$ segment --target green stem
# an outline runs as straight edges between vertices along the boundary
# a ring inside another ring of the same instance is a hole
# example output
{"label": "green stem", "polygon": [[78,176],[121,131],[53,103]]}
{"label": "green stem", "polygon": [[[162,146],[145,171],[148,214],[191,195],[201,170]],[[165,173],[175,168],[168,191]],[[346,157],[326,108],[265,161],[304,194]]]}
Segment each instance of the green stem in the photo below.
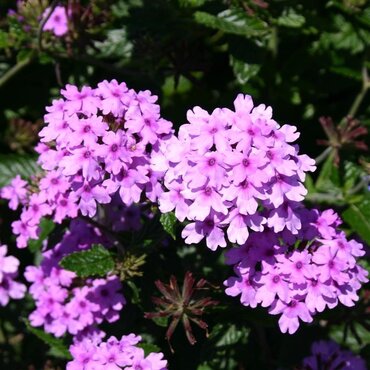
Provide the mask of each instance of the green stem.
{"label": "green stem", "polygon": [[329,156],[332,151],[332,147],[329,147],[325,149],[320,155],[315,158],[316,165],[320,164],[322,162]]}
{"label": "green stem", "polygon": [[352,118],[356,115],[359,108],[366,95],[367,92],[370,87],[370,82],[366,66],[364,65],[362,69],[362,83],[363,81],[362,87],[360,91],[353,102],[347,114],[341,121],[338,126],[343,126],[346,122],[348,117]]}
{"label": "green stem", "polygon": [[32,61],[33,57],[33,55],[32,55],[27,58],[21,61],[16,64],[5,73],[0,79],[0,88],[5,84],[14,76],[24,68]]}
{"label": "green stem", "polygon": [[369,179],[366,177],[363,178],[363,179],[352,188],[348,191],[348,195],[353,195],[367,187],[369,183]]}
{"label": "green stem", "polygon": [[54,0],[51,4],[48,12],[46,16],[42,21],[39,27],[38,32],[38,49],[40,53],[42,50],[42,41],[43,29],[45,25],[49,19],[51,15],[55,9],[58,3],[58,0]]}
{"label": "green stem", "polygon": [[307,194],[306,199],[308,201],[314,203],[323,203],[334,204],[338,204],[338,202],[344,202],[343,196],[340,194],[336,195],[327,193],[314,193],[310,194]]}

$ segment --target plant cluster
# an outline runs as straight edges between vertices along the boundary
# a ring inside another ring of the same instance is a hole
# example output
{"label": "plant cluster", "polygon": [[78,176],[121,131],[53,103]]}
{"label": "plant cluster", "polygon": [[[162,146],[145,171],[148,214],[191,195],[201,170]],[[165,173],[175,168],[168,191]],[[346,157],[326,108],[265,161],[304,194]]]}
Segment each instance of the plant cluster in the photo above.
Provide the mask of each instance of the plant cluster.
{"label": "plant cluster", "polygon": [[[368,118],[370,7],[364,0],[303,1],[219,0],[117,0],[31,0],[0,4],[0,116],[0,188],[0,366],[8,369],[127,370],[362,369],[370,362],[370,304],[369,296],[370,178],[368,147]],[[41,357],[39,348],[49,349]]]}

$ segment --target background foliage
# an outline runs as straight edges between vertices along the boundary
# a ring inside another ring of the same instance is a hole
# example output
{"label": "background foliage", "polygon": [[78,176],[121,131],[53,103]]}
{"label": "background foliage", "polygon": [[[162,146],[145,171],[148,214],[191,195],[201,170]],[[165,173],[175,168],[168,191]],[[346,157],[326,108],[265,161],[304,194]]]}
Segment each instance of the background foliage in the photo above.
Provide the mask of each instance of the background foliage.
{"label": "background foliage", "polygon": [[[8,9],[17,9],[13,1],[0,1],[0,171],[0,187],[18,173],[27,178],[38,173],[33,147],[42,124],[44,109],[66,83],[94,85],[103,79],[123,81],[136,90],[149,89],[159,96],[163,116],[178,126],[185,121],[186,111],[196,104],[210,110],[218,106],[229,106],[238,92],[251,94],[256,102],[272,105],[276,121],[296,125],[301,133],[299,143],[302,152],[318,158],[319,170],[305,183],[309,190],[308,202],[319,207],[331,207],[339,211],[345,222],[344,230],[370,244],[370,195],[368,191],[370,168],[365,136],[356,136],[355,130],[370,125],[369,89],[370,3],[365,0],[308,0],[304,1],[220,0],[71,0],[58,2],[71,7],[70,31],[66,37],[57,38],[47,32],[39,32],[40,24],[37,18],[50,3],[43,0],[19,1],[22,19],[7,15]],[[360,354],[370,362],[370,289],[364,287],[361,300],[353,310],[341,307],[317,316],[314,325],[303,325],[295,336],[281,335],[275,320],[263,310],[243,308],[237,300],[223,294],[221,283],[230,273],[221,253],[211,253],[204,247],[184,246],[170,218],[160,218],[147,223],[138,252],[147,255],[140,274],[131,276],[123,282],[128,304],[119,323],[108,329],[118,335],[131,331],[142,334],[149,350],[162,348],[173,369],[180,370],[297,368],[302,358],[309,353],[310,344],[315,340],[329,337]],[[154,280],[168,281],[171,273],[181,280],[189,269],[198,277],[204,277],[213,285],[212,294],[220,303],[208,311],[209,336],[195,328],[196,344],[190,347],[181,328],[176,330],[173,339],[174,355],[164,339],[166,320],[143,319],[143,312],[154,311],[150,298],[155,292]],[[0,311],[0,366],[9,369],[62,369],[67,353],[63,342],[29,326],[25,319],[32,308],[32,300],[26,299],[20,303],[14,302]],[[10,230],[10,223],[16,216],[8,211],[5,203],[0,203],[0,240],[8,245],[24,266],[38,260],[41,241],[35,242],[30,250],[17,251]],[[65,265],[77,265],[85,258],[105,258],[103,269],[113,269],[113,262],[106,256],[99,256],[99,245],[94,253],[64,260]],[[156,243],[164,238],[168,239],[168,250],[157,251]],[[43,239],[58,232],[45,222]],[[96,271],[81,271],[80,274],[100,274]],[[351,127],[352,118],[360,122]],[[370,270],[370,263],[364,259],[364,263]]]}

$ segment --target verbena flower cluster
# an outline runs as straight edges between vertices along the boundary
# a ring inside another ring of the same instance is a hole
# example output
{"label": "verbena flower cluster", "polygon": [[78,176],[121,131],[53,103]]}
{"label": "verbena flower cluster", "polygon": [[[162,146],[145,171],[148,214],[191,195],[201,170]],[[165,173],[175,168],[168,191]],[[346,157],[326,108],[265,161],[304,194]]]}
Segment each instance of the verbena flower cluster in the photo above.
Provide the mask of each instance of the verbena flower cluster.
{"label": "verbena flower cluster", "polygon": [[117,193],[124,205],[129,206],[140,201],[143,194],[154,203],[162,192],[160,181],[164,173],[153,169],[150,163],[151,155],[159,151],[160,142],[165,141],[172,136],[172,124],[160,117],[160,107],[154,102],[158,99],[148,91],[141,91],[137,93],[123,84],[114,80],[100,82],[97,88],[83,87],[80,92],[75,86],[67,85],[62,92],[65,99],[54,100],[44,118],[47,125],[40,132],[41,142],[36,149],[40,153],[39,162],[47,174],[36,183],[37,189],[28,188],[27,193],[25,183],[18,178],[2,191],[2,197],[8,199],[13,209],[21,202],[24,206],[19,221],[12,223],[13,231],[17,238],[18,248],[25,248],[30,238],[36,239],[39,232],[39,224],[42,217],[49,216],[58,224],[67,218],[74,218],[80,213],[85,216],[92,217],[97,213],[97,204],[109,204]]}
{"label": "verbena flower cluster", "polygon": [[26,287],[24,284],[20,283],[15,280],[18,274],[19,260],[13,256],[7,255],[8,250],[6,245],[0,245],[0,306],[6,306],[10,299],[22,299],[24,296],[26,291]]}
{"label": "verbena flower cluster", "polygon": [[142,337],[131,334],[122,337],[119,341],[116,337],[111,337],[105,342],[96,342],[89,340],[85,340],[75,344],[70,347],[70,351],[74,359],[68,363],[66,369],[69,370],[79,370],[83,369],[90,370],[96,369],[103,370],[118,370],[122,369],[129,370],[166,370],[167,361],[163,359],[163,354],[153,352],[146,356],[143,349],[137,346]]}
{"label": "verbena flower cluster", "polygon": [[152,158],[154,168],[166,171],[164,181],[167,191],[159,196],[160,211],[165,212],[174,211],[180,221],[191,220],[181,233],[187,244],[198,243],[204,238],[208,247],[214,251],[218,247],[226,247],[225,229],[230,242],[240,244],[245,243],[251,231],[260,232],[267,228],[271,229],[276,233],[286,229],[296,235],[301,226],[300,218],[296,216],[297,203],[303,200],[307,192],[302,183],[305,178],[305,172],[315,170],[314,161],[307,156],[298,154],[298,147],[291,144],[299,137],[294,126],[286,125],[281,127],[272,118],[272,109],[262,104],[253,108],[253,102],[250,96],[239,94],[234,102],[235,111],[224,108],[217,108],[210,114],[198,107],[188,111],[187,116],[189,123],[181,126],[178,136],[162,143],[162,151]]}
{"label": "verbena flower cluster", "polygon": [[362,283],[367,282],[368,272],[357,263],[357,258],[365,254],[362,245],[354,240],[348,241],[343,231],[339,232],[336,228],[340,222],[338,215],[330,209],[321,213],[315,210],[309,211],[302,208],[301,213],[302,228],[297,235],[288,232],[276,233],[269,231],[253,234],[243,246],[229,250],[226,255],[227,263],[234,265],[234,270],[237,276],[232,277],[225,281],[227,295],[234,296],[241,295],[240,300],[243,305],[254,308],[258,305],[269,308],[269,314],[280,314],[279,324],[281,331],[292,334],[299,328],[299,319],[307,323],[312,322],[314,313],[323,311],[326,307],[332,309],[340,303],[351,308],[359,298],[357,292],[360,288]]}
{"label": "verbena flower cluster", "polygon": [[[303,184],[307,172],[315,169],[315,162],[306,155],[299,154],[299,146],[292,144],[299,136],[294,126],[278,124],[272,117],[272,109],[262,104],[255,107],[250,96],[239,94],[234,102],[234,110],[219,107],[210,114],[198,106],[187,113],[188,123],[181,126],[178,135],[174,135],[171,123],[161,117],[157,98],[148,91],[135,92],[124,84],[114,80],[100,82],[96,88],[67,85],[62,94],[64,98],[53,101],[44,118],[47,125],[40,132],[41,143],[36,148],[44,175],[28,184],[18,176],[0,192],[1,197],[9,200],[12,210],[22,205],[21,219],[12,224],[18,247],[26,247],[29,239],[36,239],[40,232],[40,220],[46,216],[58,223],[81,216],[94,222],[98,221],[111,231],[137,230],[141,227],[140,205],[144,202],[158,202],[161,213],[174,211],[178,220],[187,223],[181,234],[187,244],[203,241],[212,250],[232,244],[239,244],[227,253],[227,263],[233,265],[236,275],[225,282],[227,295],[240,296],[241,304],[252,307],[268,307],[270,315],[280,314],[279,325],[282,332],[294,333],[299,328],[299,320],[311,323],[315,314],[340,303],[351,307],[357,299],[361,283],[368,281],[366,271],[356,262],[364,253],[361,243],[348,239],[338,228],[340,221],[338,215],[331,210],[322,212],[306,209],[302,203],[307,192]],[[88,337],[94,344],[105,335],[96,326],[104,321],[112,322],[118,319],[120,311],[125,303],[118,278],[79,280],[75,274],[60,268],[59,263],[62,257],[76,251],[87,249],[94,243],[110,244],[96,228],[80,220],[73,220],[64,238],[52,249],[43,251],[43,261],[39,267],[28,267],[26,277],[31,284],[30,292],[36,301],[36,309],[30,316],[31,324],[57,336],[69,333],[75,336],[75,362]],[[105,356],[95,348],[87,361],[92,361],[91,368],[102,368],[108,347],[118,349],[118,340],[99,344]],[[112,369],[135,365],[112,361]]]}
{"label": "verbena flower cluster", "polygon": [[330,341],[319,341],[312,344],[311,355],[303,360],[303,369],[306,370],[336,369],[347,370],[366,370],[367,368],[364,360],[360,357],[355,355],[350,351],[342,350],[337,343]]}
{"label": "verbena flower cluster", "polygon": [[71,222],[70,228],[61,241],[53,248],[42,253],[43,259],[40,266],[28,266],[25,273],[25,277],[31,284],[29,291],[36,303],[36,308],[29,316],[31,325],[37,327],[42,326],[45,331],[59,337],[67,333],[74,335],[80,340],[87,337],[105,336],[103,332],[97,328],[104,320],[111,323],[118,320],[120,313],[126,302],[121,292],[121,284],[118,278],[113,275],[106,278],[94,278],[82,279],[77,277],[75,273],[62,269],[59,265],[60,260],[70,253],[89,249],[94,243],[105,243],[104,237],[100,234],[99,230],[84,222],[75,220]]}

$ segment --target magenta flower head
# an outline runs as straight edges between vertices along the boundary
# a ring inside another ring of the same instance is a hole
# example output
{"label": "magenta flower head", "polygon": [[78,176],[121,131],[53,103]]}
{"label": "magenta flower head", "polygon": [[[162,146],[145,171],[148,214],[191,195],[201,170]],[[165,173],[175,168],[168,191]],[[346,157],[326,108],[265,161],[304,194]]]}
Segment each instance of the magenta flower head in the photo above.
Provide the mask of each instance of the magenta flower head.
{"label": "magenta flower head", "polygon": [[46,9],[43,14],[43,18],[47,18],[46,17],[50,14],[49,17],[44,26],[42,30],[53,32],[55,36],[61,37],[65,35],[68,31],[68,18],[66,8],[63,6],[56,6],[51,14],[50,13],[51,9],[49,8]]}
{"label": "magenta flower head", "polygon": [[145,357],[144,350],[137,345],[141,342],[141,337],[133,334],[125,335],[119,340],[112,336],[106,341],[101,341],[95,342],[89,339],[74,344],[69,348],[72,355],[72,361],[67,363],[67,370],[117,370],[123,369],[130,370],[166,370],[167,362],[163,357],[163,353],[152,352]]}
{"label": "magenta flower head", "polygon": [[154,166],[165,170],[164,181],[166,191],[159,196],[159,208],[164,211],[175,210],[175,214],[180,221],[187,220],[191,222],[184,230],[183,235],[186,243],[196,243],[206,237],[207,246],[213,250],[220,246],[226,247],[224,236],[226,230],[229,241],[242,245],[248,239],[250,231],[263,231],[266,227],[278,232],[286,229],[297,235],[301,225],[296,214],[297,203],[303,200],[307,192],[303,184],[306,172],[315,170],[314,161],[306,156],[299,155],[297,146],[291,144],[299,136],[295,127],[287,125],[281,126],[272,119],[272,109],[264,105],[254,106],[251,96],[239,94],[234,102],[234,110],[219,107],[210,114],[198,106],[188,111],[187,118],[189,123],[184,125],[180,129],[178,137],[163,143],[160,149],[160,154],[153,158]]}
{"label": "magenta flower head", "polygon": [[[39,231],[38,227],[42,217],[49,217],[61,224],[65,218],[74,218],[79,215],[95,217],[99,206],[110,207],[114,199],[120,198],[123,206],[128,207],[145,199],[156,202],[163,192],[162,186],[165,169],[152,159],[160,157],[161,149],[173,139],[172,123],[160,117],[160,107],[156,102],[157,98],[148,91],[135,91],[122,82],[104,80],[96,88],[85,86],[79,89],[75,86],[67,84],[61,91],[63,98],[54,100],[51,106],[47,107],[44,118],[46,125],[40,132],[40,142],[36,149],[39,153],[39,163],[45,172],[37,187],[32,187],[32,193],[28,189],[25,182],[18,177],[8,186],[1,190],[0,196],[11,201],[10,205],[13,209],[22,204],[23,208],[20,220],[13,223],[14,232],[17,236],[17,247],[26,247],[28,240],[37,238]],[[225,213],[227,209],[220,201],[218,206],[212,207]],[[212,196],[203,195],[205,199],[221,198],[217,193],[213,192]],[[55,11],[65,11],[64,7],[57,7]],[[185,207],[179,200],[178,209]],[[204,212],[210,209],[210,204]]]}
{"label": "magenta flower head", "polygon": [[338,215],[331,210],[320,213],[316,211],[300,210],[297,214],[302,226],[297,236],[287,231],[276,234],[267,231],[254,233],[243,246],[229,250],[226,255],[227,263],[232,264],[237,275],[229,278],[224,283],[226,287],[226,294],[233,296],[240,295],[240,302],[244,305],[254,308],[258,305],[269,308],[269,313],[273,315],[280,315],[279,326],[282,332],[292,334],[298,330],[301,321],[308,323],[313,322],[313,317],[317,312],[321,312],[326,308],[332,309],[340,303],[351,308],[359,298],[357,293],[363,283],[368,282],[367,271],[358,264],[357,258],[365,254],[362,245],[352,240],[348,241],[343,233],[331,226],[340,223]]}

